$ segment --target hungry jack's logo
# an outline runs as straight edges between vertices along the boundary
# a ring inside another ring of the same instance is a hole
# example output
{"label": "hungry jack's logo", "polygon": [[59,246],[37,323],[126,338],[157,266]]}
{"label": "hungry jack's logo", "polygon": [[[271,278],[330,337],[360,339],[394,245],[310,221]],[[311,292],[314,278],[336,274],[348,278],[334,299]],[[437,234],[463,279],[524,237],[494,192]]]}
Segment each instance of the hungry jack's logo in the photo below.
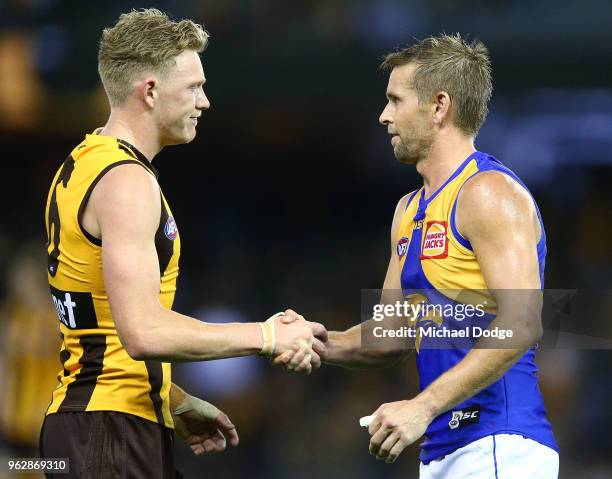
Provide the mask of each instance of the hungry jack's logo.
{"label": "hungry jack's logo", "polygon": [[429,221],[426,226],[422,248],[421,259],[439,259],[446,258],[448,254],[447,221]]}

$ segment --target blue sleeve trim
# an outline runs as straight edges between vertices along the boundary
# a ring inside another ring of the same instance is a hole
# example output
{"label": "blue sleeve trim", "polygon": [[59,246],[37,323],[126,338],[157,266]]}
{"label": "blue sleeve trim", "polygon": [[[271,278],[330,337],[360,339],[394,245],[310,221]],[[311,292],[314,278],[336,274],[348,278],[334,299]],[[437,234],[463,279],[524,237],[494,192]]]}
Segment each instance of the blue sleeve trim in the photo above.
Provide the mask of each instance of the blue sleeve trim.
{"label": "blue sleeve trim", "polygon": [[473,251],[470,242],[462,236],[456,228],[455,217],[456,208],[458,195],[454,202],[451,212],[450,219],[451,229],[453,234],[459,243],[468,250]]}
{"label": "blue sleeve trim", "polygon": [[410,195],[406,205],[405,210],[407,210],[408,206],[409,206],[419,190],[420,190],[420,188],[416,190]]}

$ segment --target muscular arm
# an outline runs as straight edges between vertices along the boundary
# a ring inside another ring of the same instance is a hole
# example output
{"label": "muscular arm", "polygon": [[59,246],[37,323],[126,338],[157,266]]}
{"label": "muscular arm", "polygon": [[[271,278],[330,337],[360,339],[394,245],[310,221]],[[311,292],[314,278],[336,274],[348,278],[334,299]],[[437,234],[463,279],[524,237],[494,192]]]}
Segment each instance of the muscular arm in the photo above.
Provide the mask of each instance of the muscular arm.
{"label": "muscular arm", "polygon": [[513,331],[520,332],[520,340],[514,344],[489,344],[497,349],[474,348],[454,367],[444,373],[413,399],[383,404],[371,416],[368,430],[371,436],[369,451],[379,459],[394,462],[404,448],[422,436],[435,417],[473,396],[501,377],[541,335],[540,311],[541,303],[540,281],[536,245],[541,232],[532,200],[524,189],[504,175],[494,172],[478,174],[465,184],[458,198],[456,221],[459,231],[470,241],[487,285],[497,304],[497,315],[491,326],[512,326]]}
{"label": "muscular arm", "polygon": [[[154,239],[159,223],[161,208],[160,191],[155,179],[141,167],[137,165],[126,164],[114,168],[106,174],[94,189],[87,206],[88,226],[100,234],[103,242],[102,255],[104,279],[114,321],[120,338],[129,355],[135,359],[152,359],[171,362],[215,359],[253,354],[261,350],[263,341],[260,326],[255,323],[208,324],[164,308],[159,302],[160,274]],[[282,328],[305,328],[304,324],[296,323]],[[277,345],[281,335],[277,332]]]}
{"label": "muscular arm", "polygon": [[[368,347],[362,347],[361,339],[362,335],[362,328],[372,328],[380,324],[370,320],[364,323],[356,325],[343,332],[337,331],[329,331],[329,338],[326,344],[326,353],[323,359],[325,363],[350,368],[376,368],[393,366],[404,359],[406,351],[405,346],[406,339],[400,339],[396,341],[389,339],[380,342],[380,348]],[[390,259],[383,287],[382,303],[391,303],[398,300],[402,301],[399,260],[395,251],[398,230],[409,195],[405,195],[397,204],[391,228],[391,240]]]}
{"label": "muscular arm", "polygon": [[473,396],[503,376],[514,363],[536,342],[541,338],[541,303],[539,267],[536,246],[541,234],[541,230],[533,202],[528,193],[505,175],[493,172],[477,175],[465,185],[458,199],[457,212],[457,225],[462,235],[470,241],[487,285],[498,305],[498,313],[493,325],[502,324],[512,327],[513,331],[520,332],[521,336],[514,349],[473,349],[454,367],[446,372],[437,379],[416,398],[426,404],[433,418]]}

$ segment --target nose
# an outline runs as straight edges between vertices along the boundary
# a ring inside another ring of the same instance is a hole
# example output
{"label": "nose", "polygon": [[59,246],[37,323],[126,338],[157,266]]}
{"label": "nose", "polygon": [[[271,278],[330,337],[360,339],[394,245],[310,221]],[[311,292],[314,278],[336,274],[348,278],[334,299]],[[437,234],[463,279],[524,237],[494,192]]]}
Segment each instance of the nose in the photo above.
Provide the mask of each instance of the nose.
{"label": "nose", "polygon": [[386,126],[387,125],[393,122],[389,111],[389,106],[388,102],[387,104],[380,115],[379,119],[379,123]]}
{"label": "nose", "polygon": [[197,97],[196,104],[196,108],[199,110],[206,110],[210,108],[210,103],[206,95],[203,90],[203,88],[200,88],[199,93]]}

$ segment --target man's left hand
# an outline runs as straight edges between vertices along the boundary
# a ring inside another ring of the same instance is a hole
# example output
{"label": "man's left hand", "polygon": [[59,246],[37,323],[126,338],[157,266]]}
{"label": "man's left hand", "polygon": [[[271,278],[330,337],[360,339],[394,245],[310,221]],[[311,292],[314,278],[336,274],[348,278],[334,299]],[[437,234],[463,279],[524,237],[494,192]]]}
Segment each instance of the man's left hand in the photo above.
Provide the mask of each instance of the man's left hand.
{"label": "man's left hand", "polygon": [[177,435],[185,441],[196,455],[207,453],[215,453],[224,451],[228,440],[232,446],[237,446],[239,441],[238,435],[235,427],[227,415],[208,402],[189,396],[190,408],[184,412],[173,416]]}
{"label": "man's left hand", "polygon": [[378,459],[390,463],[394,462],[403,450],[422,436],[434,418],[429,407],[419,399],[405,400],[383,404],[371,415],[375,417],[367,430],[371,436],[369,447],[370,453]]}

